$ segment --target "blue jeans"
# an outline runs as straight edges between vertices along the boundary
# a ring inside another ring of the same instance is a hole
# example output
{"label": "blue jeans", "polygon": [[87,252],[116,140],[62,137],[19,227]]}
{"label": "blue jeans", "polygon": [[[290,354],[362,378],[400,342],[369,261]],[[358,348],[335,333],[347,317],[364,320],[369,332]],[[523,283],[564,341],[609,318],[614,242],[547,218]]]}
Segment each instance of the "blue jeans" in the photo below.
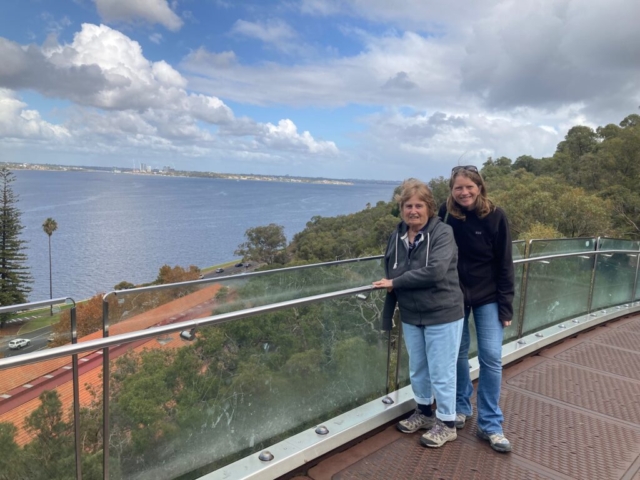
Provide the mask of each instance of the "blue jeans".
{"label": "blue jeans", "polygon": [[402,323],[405,344],[409,355],[409,371],[411,384],[416,403],[424,405],[432,405],[435,396],[437,403],[436,417],[443,421],[455,421],[456,409],[456,361],[462,334],[463,318],[453,322],[429,326],[418,326]]}
{"label": "blue jeans", "polygon": [[[477,336],[479,368],[478,390],[477,394],[478,428],[488,434],[503,433],[502,424],[504,420],[499,404],[502,373],[502,363],[501,356],[502,352],[503,326],[498,316],[498,303],[492,303],[473,308],[473,312]],[[468,358],[470,342],[469,325],[469,316],[472,308],[466,306],[461,344],[457,364],[457,378],[456,411],[467,416],[472,414],[470,399],[473,392],[473,387],[470,379]]]}

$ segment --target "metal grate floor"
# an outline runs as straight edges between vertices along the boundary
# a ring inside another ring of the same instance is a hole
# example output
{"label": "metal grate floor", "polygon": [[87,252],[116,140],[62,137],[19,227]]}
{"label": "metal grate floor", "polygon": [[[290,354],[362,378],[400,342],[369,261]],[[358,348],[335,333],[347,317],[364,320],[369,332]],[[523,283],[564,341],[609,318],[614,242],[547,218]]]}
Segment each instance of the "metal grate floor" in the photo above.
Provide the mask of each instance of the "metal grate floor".
{"label": "metal grate floor", "polygon": [[345,451],[327,458],[306,473],[311,480],[392,479],[515,479],[640,480],[640,315],[614,322],[559,344],[504,370],[501,403],[505,417],[504,430],[514,447],[511,454],[497,454],[484,442],[475,438],[476,426],[474,417],[458,435],[458,439],[439,449],[426,449],[419,445],[420,434],[402,435],[391,427]]}

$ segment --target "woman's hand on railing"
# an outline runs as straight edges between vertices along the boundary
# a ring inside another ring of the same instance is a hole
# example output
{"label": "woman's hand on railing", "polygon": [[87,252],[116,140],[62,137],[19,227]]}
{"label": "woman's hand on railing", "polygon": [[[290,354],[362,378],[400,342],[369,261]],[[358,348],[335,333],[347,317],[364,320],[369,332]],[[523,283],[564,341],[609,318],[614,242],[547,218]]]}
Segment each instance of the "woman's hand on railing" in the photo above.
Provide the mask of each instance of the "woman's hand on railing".
{"label": "woman's hand on railing", "polygon": [[376,288],[386,288],[389,293],[393,290],[393,281],[385,278],[384,278],[380,280],[372,283],[373,287]]}

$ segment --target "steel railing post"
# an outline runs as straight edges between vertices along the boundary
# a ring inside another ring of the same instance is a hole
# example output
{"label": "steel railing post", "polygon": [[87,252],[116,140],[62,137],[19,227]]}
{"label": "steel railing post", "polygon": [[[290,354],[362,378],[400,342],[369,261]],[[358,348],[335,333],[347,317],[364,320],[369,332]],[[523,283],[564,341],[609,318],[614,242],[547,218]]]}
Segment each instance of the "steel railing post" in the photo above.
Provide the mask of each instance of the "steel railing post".
{"label": "steel railing post", "polygon": [[[73,400],[74,429],[75,443],[76,475],[77,480],[82,480],[81,451],[80,411],[79,388],[79,375],[78,354],[72,354]],[[77,326],[76,307],[75,303],[70,312],[71,326],[71,340],[72,344],[77,344]]]}
{"label": "steel railing post", "polygon": [[399,381],[399,373],[401,357],[402,345],[402,322],[398,320],[398,333],[397,342],[396,349],[397,347],[396,358],[395,384],[395,389],[398,390],[400,382]]}
{"label": "steel railing post", "polygon": [[593,299],[595,288],[595,284],[596,274],[598,262],[598,253],[600,245],[601,237],[597,237],[594,251],[596,252],[593,257],[593,261],[592,272],[589,291],[588,300],[587,311],[587,315],[590,315],[592,311]]}
{"label": "steel railing post", "polygon": [[[524,263],[523,266],[521,285],[520,291],[519,320],[517,338],[518,339],[522,338],[524,326],[525,315],[526,309],[527,289],[530,267],[530,263]],[[530,258],[531,246],[534,239],[530,239],[526,247],[525,252],[525,258]]]}
{"label": "steel railing post", "polygon": [[389,385],[390,387],[390,371],[391,349],[391,335],[392,329],[389,329],[387,336],[387,353],[386,372],[386,376],[385,395],[389,395],[390,390]]}
{"label": "steel railing post", "polygon": [[[103,413],[103,480],[109,480],[109,460],[110,456],[109,447],[110,432],[109,417],[109,402],[110,384],[109,380],[110,374],[109,347],[103,348]],[[109,308],[107,298],[108,294],[103,297],[103,338],[109,337]]]}
{"label": "steel railing post", "polygon": [[640,249],[639,247],[639,251],[636,257],[636,270],[633,288],[631,301],[632,303],[636,301],[636,297],[638,282],[638,275],[640,264]]}

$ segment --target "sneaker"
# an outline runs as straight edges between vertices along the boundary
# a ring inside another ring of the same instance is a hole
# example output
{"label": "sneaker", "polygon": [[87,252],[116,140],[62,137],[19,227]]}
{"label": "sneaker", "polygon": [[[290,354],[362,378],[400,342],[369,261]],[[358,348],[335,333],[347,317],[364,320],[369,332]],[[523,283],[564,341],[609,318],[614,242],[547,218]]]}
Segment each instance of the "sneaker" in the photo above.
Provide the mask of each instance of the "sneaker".
{"label": "sneaker", "polygon": [[438,420],[433,428],[423,435],[420,440],[422,445],[428,447],[437,448],[442,446],[447,442],[455,440],[457,437],[457,433],[455,427],[447,427],[443,422]]}
{"label": "sneaker", "polygon": [[477,435],[480,439],[489,441],[491,448],[498,452],[510,452],[512,448],[510,443],[508,439],[501,433],[488,434],[479,429],[477,431]]}
{"label": "sneaker", "polygon": [[435,414],[430,417],[423,414],[417,408],[412,415],[406,419],[399,422],[396,424],[398,430],[404,433],[413,433],[419,430],[424,429],[428,430],[432,428],[435,424]]}
{"label": "sneaker", "polygon": [[458,413],[457,412],[455,419],[455,428],[457,429],[461,429],[465,427],[466,419],[471,417],[464,414]]}

